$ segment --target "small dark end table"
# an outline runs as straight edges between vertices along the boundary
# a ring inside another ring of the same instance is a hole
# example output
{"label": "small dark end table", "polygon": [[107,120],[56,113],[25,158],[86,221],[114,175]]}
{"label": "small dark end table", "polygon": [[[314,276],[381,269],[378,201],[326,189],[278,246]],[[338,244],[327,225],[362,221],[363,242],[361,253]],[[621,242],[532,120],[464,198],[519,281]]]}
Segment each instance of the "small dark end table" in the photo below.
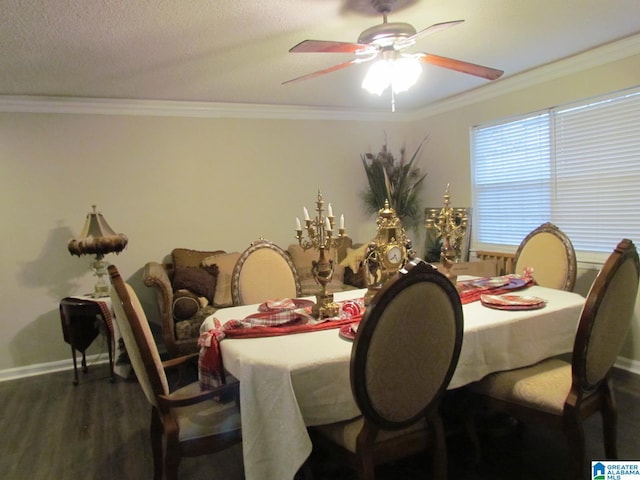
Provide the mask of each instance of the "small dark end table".
{"label": "small dark end table", "polygon": [[65,297],[60,302],[60,314],[64,340],[71,347],[74,370],[74,377],[73,384],[78,385],[78,375],[76,357],[76,350],[82,353],[81,365],[83,372],[87,373],[86,350],[100,333],[100,326],[102,321],[107,341],[110,367],[110,381],[114,383],[113,340],[113,328],[111,316],[106,302],[102,302],[98,299],[74,297]]}

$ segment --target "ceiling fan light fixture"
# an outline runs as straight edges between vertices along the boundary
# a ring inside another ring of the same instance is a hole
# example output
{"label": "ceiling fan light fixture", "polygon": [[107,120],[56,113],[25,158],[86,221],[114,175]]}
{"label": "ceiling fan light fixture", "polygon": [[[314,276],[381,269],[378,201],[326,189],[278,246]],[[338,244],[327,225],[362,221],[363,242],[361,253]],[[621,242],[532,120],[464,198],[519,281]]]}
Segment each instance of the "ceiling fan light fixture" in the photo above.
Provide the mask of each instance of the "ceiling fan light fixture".
{"label": "ceiling fan light fixture", "polygon": [[416,83],[422,72],[422,68],[419,60],[412,58],[402,58],[395,60],[392,71],[391,84],[395,94],[406,91]]}
{"label": "ceiling fan light fixture", "polygon": [[398,58],[394,59],[381,59],[372,64],[362,82],[362,88],[373,94],[380,95],[391,85],[394,93],[398,93],[406,91],[417,82],[422,70],[419,60],[412,58]]}
{"label": "ceiling fan light fixture", "polygon": [[393,66],[393,60],[382,59],[373,63],[370,67],[362,83],[362,88],[373,94],[380,96],[387,88],[391,82]]}

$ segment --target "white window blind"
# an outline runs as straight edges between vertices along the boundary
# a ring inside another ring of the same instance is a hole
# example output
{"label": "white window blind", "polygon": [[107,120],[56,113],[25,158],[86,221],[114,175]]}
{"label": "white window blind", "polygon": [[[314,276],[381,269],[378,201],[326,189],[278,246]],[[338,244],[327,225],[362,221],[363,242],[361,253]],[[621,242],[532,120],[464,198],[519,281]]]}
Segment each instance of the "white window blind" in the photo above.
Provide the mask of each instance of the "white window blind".
{"label": "white window blind", "polygon": [[640,87],[597,99],[581,102],[473,128],[471,133],[474,230],[474,249],[490,249],[499,246],[517,246],[527,233],[546,221],[552,221],[569,236],[576,250],[584,252],[583,259],[589,260],[588,253],[598,252],[609,253],[623,237],[640,242]]}

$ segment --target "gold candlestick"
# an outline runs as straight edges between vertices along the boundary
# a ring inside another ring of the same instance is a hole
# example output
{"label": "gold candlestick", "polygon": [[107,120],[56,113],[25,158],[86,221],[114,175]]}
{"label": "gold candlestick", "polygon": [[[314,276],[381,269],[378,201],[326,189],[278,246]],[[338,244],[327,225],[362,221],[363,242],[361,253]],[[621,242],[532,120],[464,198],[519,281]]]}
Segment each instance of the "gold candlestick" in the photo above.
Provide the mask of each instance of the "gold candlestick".
{"label": "gold candlestick", "polygon": [[305,250],[312,248],[319,250],[319,259],[312,262],[312,273],[316,281],[321,287],[320,293],[316,295],[316,303],[313,308],[312,313],[319,318],[334,316],[339,313],[339,306],[333,302],[333,294],[327,292],[326,285],[330,283],[334,272],[333,259],[327,259],[327,255],[331,249],[340,246],[346,237],[344,225],[344,216],[341,214],[337,235],[334,235],[335,230],[335,219],[330,203],[325,217],[324,212],[324,201],[319,189],[316,204],[316,214],[314,218],[310,217],[306,207],[304,207],[304,230],[306,230],[307,238],[303,238],[303,229],[298,218],[296,221],[296,237],[300,246]]}
{"label": "gold candlestick", "polygon": [[465,209],[450,207],[450,196],[449,192],[450,184],[447,184],[446,190],[444,196],[444,207],[438,211],[436,208],[430,210],[425,222],[425,228],[434,232],[436,238],[441,238],[442,240],[440,259],[445,275],[455,283],[457,277],[451,274],[451,266],[458,261],[459,253],[459,242],[464,236],[467,230],[468,220],[467,214]]}

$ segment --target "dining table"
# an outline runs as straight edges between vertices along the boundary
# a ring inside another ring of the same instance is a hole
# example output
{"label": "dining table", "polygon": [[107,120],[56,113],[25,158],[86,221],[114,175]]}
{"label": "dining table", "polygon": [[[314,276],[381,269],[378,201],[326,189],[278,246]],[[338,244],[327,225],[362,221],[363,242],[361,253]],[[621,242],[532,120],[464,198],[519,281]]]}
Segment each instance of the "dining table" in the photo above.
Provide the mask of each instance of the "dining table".
{"label": "dining table", "polygon": [[[307,428],[351,419],[361,415],[350,390],[350,363],[353,341],[344,334],[344,326],[293,334],[246,338],[223,338],[218,344],[224,370],[240,381],[240,403],[242,422],[244,471],[246,480],[291,480],[311,453],[312,443]],[[576,329],[585,298],[576,293],[532,285],[520,292],[530,297],[544,300],[544,304],[534,309],[492,309],[478,299],[463,304],[464,328],[462,346],[458,363],[448,388],[455,389],[476,381],[493,372],[527,366],[549,357],[571,351]],[[258,305],[244,305],[219,310],[204,320],[200,334],[204,334],[231,320],[241,320],[258,311]],[[363,298],[366,288],[334,293],[334,301],[339,302]],[[202,346],[200,354],[206,353],[207,347]]]}

